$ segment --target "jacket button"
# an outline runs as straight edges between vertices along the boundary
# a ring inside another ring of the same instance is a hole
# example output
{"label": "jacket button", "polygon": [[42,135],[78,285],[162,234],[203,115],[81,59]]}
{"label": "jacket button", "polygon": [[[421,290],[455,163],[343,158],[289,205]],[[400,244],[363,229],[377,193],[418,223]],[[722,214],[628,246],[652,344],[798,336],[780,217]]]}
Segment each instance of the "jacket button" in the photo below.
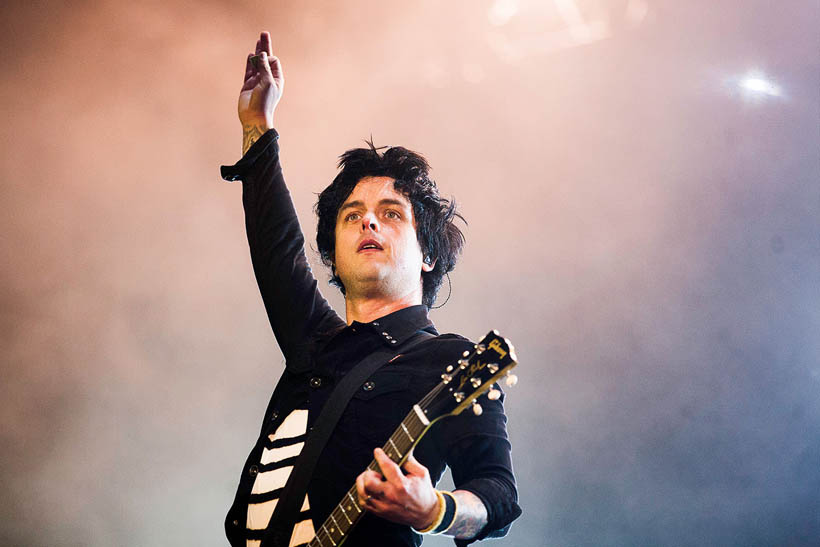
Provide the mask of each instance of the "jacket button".
{"label": "jacket button", "polygon": [[271,419],[272,421],[276,420],[279,416],[279,413],[276,411],[274,411],[271,415]]}
{"label": "jacket button", "polygon": [[309,383],[310,387],[314,388],[318,388],[320,387],[322,383],[322,379],[319,377],[312,377],[309,381]]}
{"label": "jacket button", "polygon": [[237,526],[239,525],[239,521],[235,519],[235,520],[232,521],[232,525],[236,527]]}
{"label": "jacket button", "polygon": [[368,381],[363,384],[363,390],[366,391],[372,391],[375,387],[375,383],[371,381]]}
{"label": "jacket button", "polygon": [[250,476],[256,476],[258,473],[258,468],[256,465],[252,465],[251,467],[250,465],[249,472],[248,470]]}

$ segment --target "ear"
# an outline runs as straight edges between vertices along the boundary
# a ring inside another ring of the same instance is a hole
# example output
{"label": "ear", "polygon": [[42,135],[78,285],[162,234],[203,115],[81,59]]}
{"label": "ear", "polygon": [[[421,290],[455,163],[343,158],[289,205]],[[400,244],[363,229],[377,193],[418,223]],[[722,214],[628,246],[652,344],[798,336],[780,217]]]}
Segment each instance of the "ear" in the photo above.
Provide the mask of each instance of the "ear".
{"label": "ear", "polygon": [[424,257],[422,265],[422,272],[431,272],[435,267],[437,259],[433,259],[428,255]]}

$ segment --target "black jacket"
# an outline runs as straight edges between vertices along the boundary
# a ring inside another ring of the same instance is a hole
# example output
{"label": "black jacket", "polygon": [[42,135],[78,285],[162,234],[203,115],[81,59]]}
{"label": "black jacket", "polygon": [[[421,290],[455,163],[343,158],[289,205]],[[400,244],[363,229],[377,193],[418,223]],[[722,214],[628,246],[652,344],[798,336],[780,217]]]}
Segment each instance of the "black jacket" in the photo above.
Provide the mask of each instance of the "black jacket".
{"label": "black jacket", "polygon": [[[454,362],[473,344],[458,335],[442,335],[402,352],[405,341],[421,329],[438,335],[428,318],[426,306],[411,306],[367,324],[355,322],[349,326],[331,308],[318,289],[304,253],[304,240],[279,162],[278,135],[273,129],[262,136],[236,165],[221,168],[225,180],[242,180],[247,232],[254,269],[271,325],[287,364],[267,408],[258,440],[243,467],[236,497],[226,519],[226,532],[231,545],[245,545],[247,507],[265,439],[293,409],[307,405],[309,430],[334,386],[351,367],[376,350],[393,347],[402,356],[378,370],[353,398],[323,452],[308,490],[314,524],[318,528],[373,457],[372,449],[383,444],[414,404],[439,382],[443,367]],[[504,536],[511,522],[520,515],[503,410],[503,397],[494,403],[484,397],[481,417],[468,412],[437,422],[414,451],[415,457],[428,468],[434,484],[449,464],[456,487],[475,493],[488,508],[488,525],[471,541],[456,540],[459,546],[489,536]],[[406,527],[369,515],[364,516],[345,541],[345,546],[420,546],[421,536]]]}

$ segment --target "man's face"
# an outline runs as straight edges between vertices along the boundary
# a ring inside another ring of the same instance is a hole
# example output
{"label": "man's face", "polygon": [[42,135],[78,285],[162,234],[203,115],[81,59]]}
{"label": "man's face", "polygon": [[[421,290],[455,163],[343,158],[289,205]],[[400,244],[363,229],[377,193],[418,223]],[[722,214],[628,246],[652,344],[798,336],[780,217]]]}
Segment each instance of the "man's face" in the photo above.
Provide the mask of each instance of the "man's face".
{"label": "man's face", "polygon": [[420,246],[417,239],[415,221],[411,204],[405,196],[394,189],[394,179],[389,177],[364,177],[358,183],[342,205],[337,215],[335,233],[335,270],[344,285],[348,297],[379,297],[402,298],[417,290],[421,295],[421,271],[431,271],[433,266],[424,263]]}

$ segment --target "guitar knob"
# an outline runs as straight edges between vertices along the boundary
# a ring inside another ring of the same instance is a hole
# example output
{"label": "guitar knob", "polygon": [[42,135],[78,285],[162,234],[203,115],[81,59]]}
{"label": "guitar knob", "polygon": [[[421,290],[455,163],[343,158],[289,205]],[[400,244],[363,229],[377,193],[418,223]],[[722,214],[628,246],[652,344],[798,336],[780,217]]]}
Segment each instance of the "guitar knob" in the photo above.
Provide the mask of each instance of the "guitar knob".
{"label": "guitar knob", "polygon": [[495,389],[491,389],[488,393],[487,395],[490,400],[497,400],[500,398],[501,394],[500,390]]}
{"label": "guitar knob", "polygon": [[514,374],[508,374],[506,380],[506,385],[510,387],[516,385],[518,381],[518,377]]}
{"label": "guitar knob", "polygon": [[477,416],[481,415],[483,411],[482,407],[478,403],[474,401],[472,409],[473,409],[473,413]]}

